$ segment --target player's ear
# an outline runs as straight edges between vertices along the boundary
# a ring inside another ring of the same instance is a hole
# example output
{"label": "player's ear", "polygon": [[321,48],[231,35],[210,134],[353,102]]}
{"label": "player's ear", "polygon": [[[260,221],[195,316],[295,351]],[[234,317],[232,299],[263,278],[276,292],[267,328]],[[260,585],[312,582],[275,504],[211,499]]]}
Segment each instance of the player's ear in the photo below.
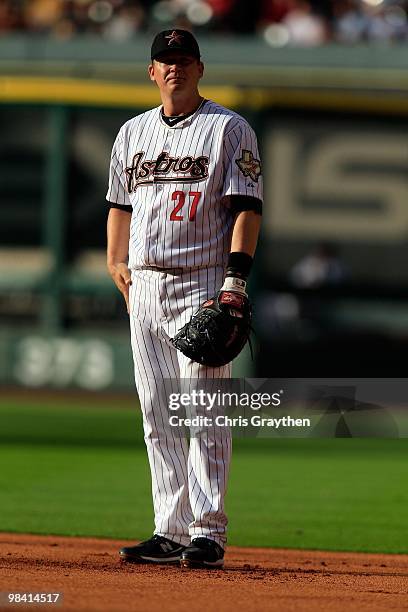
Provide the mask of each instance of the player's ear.
{"label": "player's ear", "polygon": [[199,64],[199,78],[201,79],[203,77],[204,71],[204,66],[203,62],[200,61]]}
{"label": "player's ear", "polygon": [[148,72],[150,80],[154,82],[155,81],[154,68],[154,60],[148,67]]}

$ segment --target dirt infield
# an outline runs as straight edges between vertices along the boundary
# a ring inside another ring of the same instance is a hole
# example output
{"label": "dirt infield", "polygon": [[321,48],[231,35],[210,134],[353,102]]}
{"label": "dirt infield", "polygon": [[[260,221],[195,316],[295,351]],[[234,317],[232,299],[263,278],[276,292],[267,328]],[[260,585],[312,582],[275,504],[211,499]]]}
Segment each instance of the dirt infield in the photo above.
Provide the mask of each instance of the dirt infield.
{"label": "dirt infield", "polygon": [[287,612],[305,610],[316,612],[344,611],[375,612],[381,610],[408,610],[408,555],[391,555],[284,550],[280,549],[246,549],[232,547],[227,550],[225,570],[183,570],[177,567],[123,564],[118,561],[117,549],[126,542],[98,539],[6,534],[0,534],[1,559],[0,564],[0,592],[63,592],[63,604],[58,606],[33,604],[29,606],[15,605],[0,608],[4,610],[51,609],[79,611],[117,611],[164,612],[227,611],[283,611]]}

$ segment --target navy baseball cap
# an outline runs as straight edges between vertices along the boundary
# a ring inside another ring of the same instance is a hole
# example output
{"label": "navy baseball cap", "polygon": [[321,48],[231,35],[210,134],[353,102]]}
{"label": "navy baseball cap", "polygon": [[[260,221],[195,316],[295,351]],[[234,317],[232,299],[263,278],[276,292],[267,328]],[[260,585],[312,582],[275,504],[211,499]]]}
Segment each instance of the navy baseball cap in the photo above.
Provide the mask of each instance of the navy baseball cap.
{"label": "navy baseball cap", "polygon": [[152,44],[151,51],[151,60],[156,59],[161,54],[170,51],[175,50],[179,52],[187,54],[200,59],[200,52],[198,44],[192,33],[186,30],[178,29],[174,29],[170,30],[164,30],[156,35]]}

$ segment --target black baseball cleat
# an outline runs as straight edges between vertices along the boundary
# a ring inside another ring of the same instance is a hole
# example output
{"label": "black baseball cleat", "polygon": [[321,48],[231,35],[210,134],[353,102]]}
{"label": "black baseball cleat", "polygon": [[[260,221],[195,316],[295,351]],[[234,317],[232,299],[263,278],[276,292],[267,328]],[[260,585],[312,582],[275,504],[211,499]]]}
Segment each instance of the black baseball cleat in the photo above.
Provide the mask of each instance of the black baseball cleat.
{"label": "black baseball cleat", "polygon": [[176,543],[162,536],[154,535],[152,538],[137,545],[129,547],[124,547],[119,550],[120,560],[133,563],[175,563],[180,561],[182,552],[187,548],[185,546]]}
{"label": "black baseball cleat", "polygon": [[187,546],[181,556],[180,563],[181,567],[188,568],[219,568],[223,567],[224,561],[224,550],[214,541],[204,537],[199,537],[194,539],[188,547]]}

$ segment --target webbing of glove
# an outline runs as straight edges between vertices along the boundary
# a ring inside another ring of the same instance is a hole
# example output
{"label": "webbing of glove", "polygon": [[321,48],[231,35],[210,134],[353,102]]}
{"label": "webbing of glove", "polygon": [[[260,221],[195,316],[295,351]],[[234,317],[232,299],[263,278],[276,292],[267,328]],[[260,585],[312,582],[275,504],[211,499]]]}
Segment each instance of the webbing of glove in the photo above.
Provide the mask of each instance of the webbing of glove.
{"label": "webbing of glove", "polygon": [[251,309],[250,304],[246,296],[239,295],[226,291],[221,291],[213,298],[207,300],[193,316],[191,320],[180,330],[172,340],[174,346],[192,360],[210,367],[217,367],[225,365],[234,359],[240,352],[249,338],[251,323]]}

